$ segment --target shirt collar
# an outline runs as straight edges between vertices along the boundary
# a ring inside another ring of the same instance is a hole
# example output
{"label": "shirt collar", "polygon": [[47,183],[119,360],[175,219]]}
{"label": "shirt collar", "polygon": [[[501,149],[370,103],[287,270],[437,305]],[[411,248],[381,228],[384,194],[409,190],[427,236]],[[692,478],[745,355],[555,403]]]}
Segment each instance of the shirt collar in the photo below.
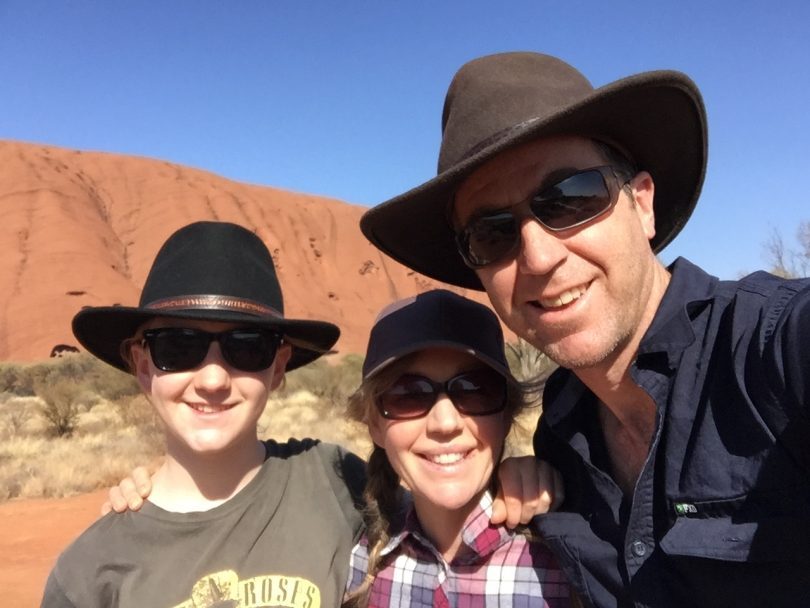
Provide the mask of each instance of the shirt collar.
{"label": "shirt collar", "polygon": [[[462,544],[470,550],[465,551],[460,559],[454,560],[462,563],[476,562],[490,554],[499,547],[513,538],[516,533],[503,526],[495,526],[490,523],[493,499],[489,492],[485,492],[476,506],[468,516],[462,527]],[[397,534],[393,536],[381,552],[382,555],[390,554],[409,538],[438,555],[439,553],[424,532],[419,522],[414,506],[412,504],[405,519],[403,529]]]}
{"label": "shirt collar", "polygon": [[684,349],[694,341],[695,337],[692,321],[696,313],[709,303],[717,289],[718,279],[708,274],[687,260],[679,256],[668,269],[671,274],[671,279],[650,326],[640,344],[638,354],[642,356],[654,353],[665,353],[670,369],[674,369]]}
{"label": "shirt collar", "polygon": [[[664,356],[668,370],[675,369],[685,348],[696,339],[691,319],[710,302],[717,289],[718,280],[684,258],[679,257],[670,266],[671,279],[650,326],[644,336],[639,347],[637,359],[653,362]],[[582,401],[587,389],[571,371],[561,368],[554,372],[548,380],[544,393],[544,417],[550,426],[555,427],[575,411],[575,406]]]}

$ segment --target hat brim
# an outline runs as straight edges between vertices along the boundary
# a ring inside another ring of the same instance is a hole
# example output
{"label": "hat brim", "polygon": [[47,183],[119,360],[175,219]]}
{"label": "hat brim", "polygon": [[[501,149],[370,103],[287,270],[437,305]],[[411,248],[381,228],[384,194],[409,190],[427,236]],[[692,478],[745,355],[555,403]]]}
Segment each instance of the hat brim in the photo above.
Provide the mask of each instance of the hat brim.
{"label": "hat brim", "polygon": [[655,201],[656,233],[650,244],[655,252],[660,251],[680,232],[695,207],[704,180],[707,157],[707,133],[705,109],[698,89],[690,79],[680,72],[656,71],[631,76],[597,89],[578,102],[540,120],[526,122],[422,185],[372,208],[363,215],[360,223],[363,234],[378,248],[396,260],[425,275],[453,285],[479,290],[483,287],[475,272],[465,265],[456,248],[454,233],[447,219],[448,206],[454,192],[473,171],[501,152],[544,136],[559,135],[578,135],[605,142],[630,155],[635,164],[652,175],[656,188]]}
{"label": "hat brim", "polygon": [[328,322],[265,317],[230,311],[202,309],[198,310],[162,311],[157,315],[154,311],[137,308],[114,306],[110,307],[94,307],[81,310],[74,318],[72,324],[73,332],[79,342],[87,351],[109,364],[126,372],[131,372],[127,363],[121,356],[121,345],[124,340],[131,338],[143,323],[158,316],[178,319],[203,320],[236,323],[269,328],[278,331],[292,347],[292,354],[285,370],[290,371],[311,362],[330,351],[339,337],[340,331],[337,326]]}

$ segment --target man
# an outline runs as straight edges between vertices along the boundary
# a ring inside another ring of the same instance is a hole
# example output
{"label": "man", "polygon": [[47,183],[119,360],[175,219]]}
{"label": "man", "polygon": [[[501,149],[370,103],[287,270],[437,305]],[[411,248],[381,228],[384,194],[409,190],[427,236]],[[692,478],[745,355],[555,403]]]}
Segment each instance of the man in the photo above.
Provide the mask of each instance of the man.
{"label": "man", "polygon": [[678,72],[647,72],[594,89],[578,71],[556,58],[532,53],[507,53],[477,59],[462,67],[449,87],[444,110],[438,177],[367,212],[360,223],[364,234],[380,249],[417,271],[454,285],[486,290],[497,313],[511,329],[560,363],[544,389],[544,413],[535,436],[535,453],[560,468],[567,487],[561,510],[538,519],[538,526],[586,604],[597,606],[810,606],[810,347],[810,280],[786,281],[761,272],[735,282],[720,282],[682,258],[666,269],[654,255],[676,236],[692,212],[703,181],[707,152],[705,109],[695,84]]}

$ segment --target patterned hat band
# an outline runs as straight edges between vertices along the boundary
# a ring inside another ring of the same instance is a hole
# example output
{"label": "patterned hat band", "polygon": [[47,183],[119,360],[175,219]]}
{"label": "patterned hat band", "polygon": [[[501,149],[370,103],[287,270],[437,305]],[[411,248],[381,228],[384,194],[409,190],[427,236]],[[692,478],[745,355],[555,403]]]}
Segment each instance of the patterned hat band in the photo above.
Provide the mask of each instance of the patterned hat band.
{"label": "patterned hat band", "polygon": [[154,301],[144,306],[145,309],[159,311],[194,310],[215,310],[247,313],[282,318],[284,317],[279,311],[269,306],[250,300],[230,296],[208,295],[189,295],[162,299]]}

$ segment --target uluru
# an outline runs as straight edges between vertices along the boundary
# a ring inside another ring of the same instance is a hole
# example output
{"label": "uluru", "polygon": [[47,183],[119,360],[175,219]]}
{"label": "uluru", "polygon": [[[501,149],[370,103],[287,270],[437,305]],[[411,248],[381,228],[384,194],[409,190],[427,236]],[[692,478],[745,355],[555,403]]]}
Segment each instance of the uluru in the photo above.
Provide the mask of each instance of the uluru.
{"label": "uluru", "polygon": [[[240,183],[203,171],[160,160],[0,140],[0,245],[4,254],[0,272],[0,360],[29,361],[47,358],[55,346],[70,347],[76,345],[70,329],[70,320],[84,305],[136,305],[139,293],[158,248],[175,229],[197,220],[229,221],[243,225],[260,236],[272,252],[283,289],[287,317],[326,319],[341,326],[342,336],[336,347],[339,353],[363,352],[369,328],[381,307],[393,300],[443,285],[407,269],[374,249],[360,232],[358,222],[365,208],[336,200],[268,187]],[[482,293],[454,290],[484,302]]]}

